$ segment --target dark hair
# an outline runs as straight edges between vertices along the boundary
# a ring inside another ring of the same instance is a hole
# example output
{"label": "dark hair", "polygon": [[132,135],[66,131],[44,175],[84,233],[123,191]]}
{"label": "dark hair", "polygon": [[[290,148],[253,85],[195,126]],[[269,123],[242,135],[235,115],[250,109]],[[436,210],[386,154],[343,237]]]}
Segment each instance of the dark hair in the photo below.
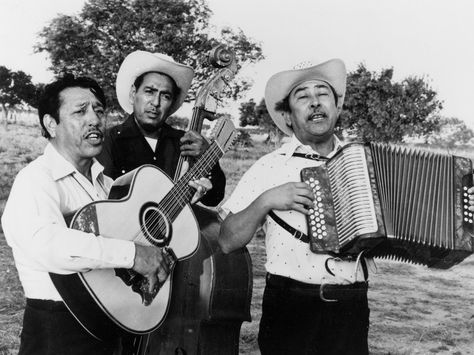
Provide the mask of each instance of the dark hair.
{"label": "dark hair", "polygon": [[47,139],[51,138],[51,137],[44,124],[44,117],[47,113],[54,118],[57,123],[59,123],[59,111],[61,104],[60,97],[60,93],[67,88],[73,87],[88,88],[102,104],[106,108],[106,100],[104,92],[95,80],[87,77],[76,77],[72,74],[67,73],[62,77],[44,87],[44,89],[40,95],[38,109],[38,113],[43,135]]}
{"label": "dark hair", "polygon": [[[286,112],[291,113],[291,109],[289,103],[289,98],[290,94],[289,93],[286,97],[279,101],[275,104],[275,110],[278,111]],[[335,99],[335,104],[337,107],[338,103],[338,98],[339,98],[335,90],[332,86],[328,84],[329,87],[333,93],[333,95]]]}
{"label": "dark hair", "polygon": [[133,84],[137,92],[143,82],[145,76],[150,73],[155,73],[166,76],[171,79],[171,81],[173,84],[173,90],[172,95],[173,93],[173,98],[175,98],[179,95],[180,91],[180,89],[177,85],[174,79],[170,76],[164,73],[160,72],[147,72],[143,73],[137,77],[136,78]]}

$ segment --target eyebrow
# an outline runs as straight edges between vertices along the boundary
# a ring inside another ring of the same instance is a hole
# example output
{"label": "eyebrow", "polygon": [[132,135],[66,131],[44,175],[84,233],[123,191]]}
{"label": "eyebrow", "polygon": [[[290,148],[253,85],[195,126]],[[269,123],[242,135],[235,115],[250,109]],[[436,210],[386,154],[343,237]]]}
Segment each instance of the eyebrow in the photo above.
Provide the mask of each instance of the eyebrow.
{"label": "eyebrow", "polygon": [[[296,89],[293,94],[294,95],[302,91],[305,91],[306,89],[311,88],[311,85],[307,85],[309,86],[304,86]],[[323,84],[317,84],[312,87],[315,87],[319,89],[324,89],[329,90],[328,86]]]}
{"label": "eyebrow", "polygon": [[83,101],[75,104],[74,107],[77,108],[83,108],[89,105],[90,104],[94,107],[100,106],[100,107],[104,108],[104,105],[98,99],[95,101]]}
{"label": "eyebrow", "polygon": [[[143,89],[146,90],[146,89],[154,91],[159,91],[159,89],[151,85],[145,85]],[[162,90],[161,93],[166,93],[172,95],[173,95],[173,94],[172,90],[164,89],[166,90]]]}

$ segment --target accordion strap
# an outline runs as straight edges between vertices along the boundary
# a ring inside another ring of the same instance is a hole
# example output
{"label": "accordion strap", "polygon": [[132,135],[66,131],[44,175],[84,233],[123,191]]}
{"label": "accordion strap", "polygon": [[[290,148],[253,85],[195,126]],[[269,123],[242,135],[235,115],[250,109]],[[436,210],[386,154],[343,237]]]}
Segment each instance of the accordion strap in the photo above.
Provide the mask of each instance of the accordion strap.
{"label": "accordion strap", "polygon": [[329,158],[315,153],[293,153],[292,156],[297,157],[299,157],[313,160],[318,161],[325,161],[329,160]]}
{"label": "accordion strap", "polygon": [[269,216],[281,227],[287,231],[297,239],[305,243],[309,243],[309,237],[304,233],[298,230],[291,226],[282,219],[276,215],[273,211],[269,211]]}

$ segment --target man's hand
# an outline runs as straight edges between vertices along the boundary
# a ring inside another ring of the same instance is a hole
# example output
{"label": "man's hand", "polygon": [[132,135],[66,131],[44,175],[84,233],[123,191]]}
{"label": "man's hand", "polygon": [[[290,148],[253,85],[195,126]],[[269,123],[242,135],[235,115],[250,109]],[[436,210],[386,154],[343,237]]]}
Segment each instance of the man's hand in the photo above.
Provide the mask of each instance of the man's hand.
{"label": "man's hand", "polygon": [[202,179],[190,181],[189,184],[192,187],[196,189],[196,191],[191,201],[191,205],[197,202],[211,189],[212,189],[212,184],[210,180],[206,178],[203,177]]}
{"label": "man's hand", "polygon": [[261,195],[259,197],[261,204],[270,211],[271,210],[294,210],[305,214],[309,214],[309,210],[313,205],[314,195],[310,187],[305,182],[290,182],[273,188],[268,190]]}
{"label": "man's hand", "polygon": [[165,256],[161,249],[153,246],[146,246],[139,244],[135,244],[136,249],[134,261],[133,270],[147,278],[149,282],[150,290],[151,293],[157,285],[161,286],[166,280],[171,270],[171,263]]}
{"label": "man's hand", "polygon": [[209,144],[205,138],[197,132],[193,131],[187,131],[180,140],[181,145],[180,149],[183,156],[188,156],[193,158],[197,158],[201,156],[205,152],[209,146]]}

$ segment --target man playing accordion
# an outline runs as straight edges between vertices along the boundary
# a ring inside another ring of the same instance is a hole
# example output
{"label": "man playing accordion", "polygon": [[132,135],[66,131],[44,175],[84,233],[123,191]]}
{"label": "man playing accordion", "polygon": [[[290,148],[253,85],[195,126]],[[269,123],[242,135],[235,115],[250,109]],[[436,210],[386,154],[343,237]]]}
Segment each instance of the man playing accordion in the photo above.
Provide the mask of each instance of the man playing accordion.
{"label": "man playing accordion", "polygon": [[302,168],[318,166],[336,153],[341,146],[341,142],[334,134],[334,128],[342,109],[346,87],[346,72],[344,63],[338,59],[333,59],[321,64],[304,66],[274,74],[266,85],[265,98],[267,109],[276,124],[283,132],[291,137],[282,147],[260,158],[244,175],[232,195],[222,208],[227,215],[222,226],[219,241],[224,252],[230,252],[248,243],[261,225],[266,234],[267,273],[258,340],[261,354],[368,354],[367,338],[369,325],[369,311],[367,297],[367,261],[362,257],[351,260],[343,260],[327,254],[318,254],[311,252],[308,242],[306,217],[314,206],[315,197],[311,188],[305,183],[299,181]]}

